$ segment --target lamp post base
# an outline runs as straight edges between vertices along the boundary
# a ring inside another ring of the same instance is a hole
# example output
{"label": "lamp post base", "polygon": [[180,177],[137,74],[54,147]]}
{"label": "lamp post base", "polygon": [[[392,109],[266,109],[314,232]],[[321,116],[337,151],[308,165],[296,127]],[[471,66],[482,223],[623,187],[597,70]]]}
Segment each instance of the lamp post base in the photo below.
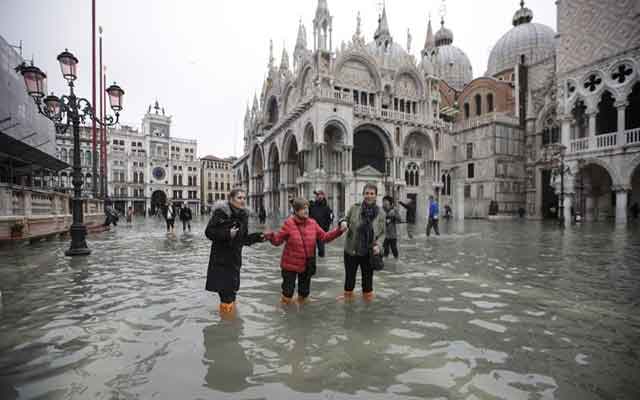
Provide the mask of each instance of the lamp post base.
{"label": "lamp post base", "polygon": [[90,255],[91,251],[88,247],[86,242],[86,238],[87,230],[85,225],[79,224],[73,224],[70,229],[71,238],[71,242],[70,247],[65,253],[66,256],[83,256]]}

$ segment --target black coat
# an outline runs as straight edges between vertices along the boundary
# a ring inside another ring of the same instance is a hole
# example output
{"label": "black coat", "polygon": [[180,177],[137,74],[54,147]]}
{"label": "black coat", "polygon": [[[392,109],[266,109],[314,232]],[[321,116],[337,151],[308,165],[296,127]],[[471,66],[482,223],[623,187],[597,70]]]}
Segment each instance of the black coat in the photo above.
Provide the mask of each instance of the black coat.
{"label": "black coat", "polygon": [[416,221],[416,204],[413,200],[410,204],[406,204],[399,200],[399,204],[406,209],[406,222],[409,224],[414,224]]}
{"label": "black coat", "polygon": [[183,207],[180,211],[180,220],[184,221],[188,221],[192,220],[192,213],[190,209],[191,208]]}
{"label": "black coat", "polygon": [[323,230],[328,231],[331,226],[333,219],[333,214],[332,210],[328,205],[326,199],[319,201],[311,201],[309,209],[309,216],[314,219]]}
{"label": "black coat", "polygon": [[[235,209],[226,202],[217,206],[213,211],[212,216],[204,233],[212,242],[206,285],[206,290],[215,292],[232,291],[239,291],[240,271],[242,264],[242,248],[246,245],[250,245],[262,241],[260,233],[248,234],[248,215],[246,210]],[[230,231],[233,226],[240,228],[233,240],[230,235]]]}

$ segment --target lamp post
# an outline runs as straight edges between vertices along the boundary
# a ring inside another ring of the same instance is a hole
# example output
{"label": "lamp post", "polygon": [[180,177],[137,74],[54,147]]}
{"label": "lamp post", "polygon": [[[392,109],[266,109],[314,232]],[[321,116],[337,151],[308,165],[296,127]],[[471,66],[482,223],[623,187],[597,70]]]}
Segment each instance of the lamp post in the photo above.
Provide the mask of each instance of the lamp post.
{"label": "lamp post", "polygon": [[122,98],[125,92],[115,83],[106,89],[112,109],[115,113],[115,117],[108,116],[101,120],[95,116],[93,107],[87,99],[77,97],[74,91],[74,82],[77,77],[76,68],[79,61],[70,51],[66,50],[57,56],[63,77],[67,81],[70,93],[59,98],[52,93],[45,97],[46,89],[46,74],[36,66],[22,64],[16,68],[23,76],[27,92],[33,99],[40,113],[53,122],[60,133],[65,133],[70,125],[73,129],[73,182],[74,191],[72,212],[73,216],[73,222],[70,229],[71,239],[70,248],[64,253],[68,256],[89,255],[90,251],[86,242],[87,229],[83,222],[82,194],[81,190],[84,180],[81,175],[80,144],[80,122],[84,123],[87,118],[103,126],[108,127],[116,125],[119,120],[119,113],[122,109]]}
{"label": "lamp post", "polygon": [[565,195],[564,188],[564,178],[565,174],[572,175],[570,167],[566,166],[564,162],[564,159],[566,151],[566,146],[562,145],[558,145],[554,146],[549,146],[550,151],[546,155],[546,159],[550,158],[554,167],[552,174],[554,181],[556,176],[560,175],[560,182],[559,212],[558,214],[559,224],[563,229],[565,226],[565,220],[564,216],[565,212],[564,207],[564,199]]}

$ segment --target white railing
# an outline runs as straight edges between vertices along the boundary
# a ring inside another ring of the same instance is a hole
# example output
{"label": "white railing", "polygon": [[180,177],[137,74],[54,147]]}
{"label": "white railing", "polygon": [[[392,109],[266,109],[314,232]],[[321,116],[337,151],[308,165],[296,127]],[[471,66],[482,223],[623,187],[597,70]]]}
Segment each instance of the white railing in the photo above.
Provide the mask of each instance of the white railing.
{"label": "white railing", "polygon": [[578,152],[585,151],[589,149],[589,138],[587,137],[585,138],[581,138],[572,140],[570,144],[571,152],[573,153]]}
{"label": "white railing", "polygon": [[371,116],[380,117],[384,119],[387,119],[403,121],[422,121],[423,119],[420,114],[417,114],[378,108],[377,107],[358,104],[354,104],[354,113],[359,114],[363,114]]}
{"label": "white railing", "polygon": [[627,145],[632,144],[640,144],[640,128],[637,128],[633,129],[625,130],[626,142]]}
{"label": "white railing", "polygon": [[604,148],[615,147],[617,143],[617,133],[608,133],[610,134],[605,134],[596,136],[596,147],[599,148]]}

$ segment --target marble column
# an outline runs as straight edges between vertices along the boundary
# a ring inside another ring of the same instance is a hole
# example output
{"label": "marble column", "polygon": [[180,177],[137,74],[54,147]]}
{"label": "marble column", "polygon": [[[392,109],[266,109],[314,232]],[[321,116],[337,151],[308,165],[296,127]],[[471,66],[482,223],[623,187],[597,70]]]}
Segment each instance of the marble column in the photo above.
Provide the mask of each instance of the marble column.
{"label": "marble column", "polygon": [[574,194],[572,193],[566,193],[564,194],[563,205],[563,212],[564,222],[565,226],[569,226],[572,222],[572,219],[571,210],[573,206],[574,202]]}
{"label": "marble column", "polygon": [[543,195],[542,176],[543,170],[540,168],[535,168],[535,201],[534,208],[535,206],[534,214],[534,218],[538,219],[542,219],[542,205]]}
{"label": "marble column", "polygon": [[587,110],[588,120],[588,147],[591,151],[591,149],[595,149],[596,145],[596,120],[597,110]]}
{"label": "marble column", "polygon": [[615,187],[614,191],[616,195],[615,200],[615,204],[616,208],[615,211],[615,220],[616,224],[627,224],[627,202],[629,189],[625,187]]}
{"label": "marble column", "polygon": [[453,212],[455,219],[460,221],[464,219],[465,206],[464,191],[464,181],[461,179],[455,183],[455,195],[454,204],[455,204]]}
{"label": "marble column", "polygon": [[617,110],[617,131],[616,146],[622,146],[626,145],[625,129],[626,115],[626,108],[628,104],[627,100],[622,102],[617,102],[614,104]]}

